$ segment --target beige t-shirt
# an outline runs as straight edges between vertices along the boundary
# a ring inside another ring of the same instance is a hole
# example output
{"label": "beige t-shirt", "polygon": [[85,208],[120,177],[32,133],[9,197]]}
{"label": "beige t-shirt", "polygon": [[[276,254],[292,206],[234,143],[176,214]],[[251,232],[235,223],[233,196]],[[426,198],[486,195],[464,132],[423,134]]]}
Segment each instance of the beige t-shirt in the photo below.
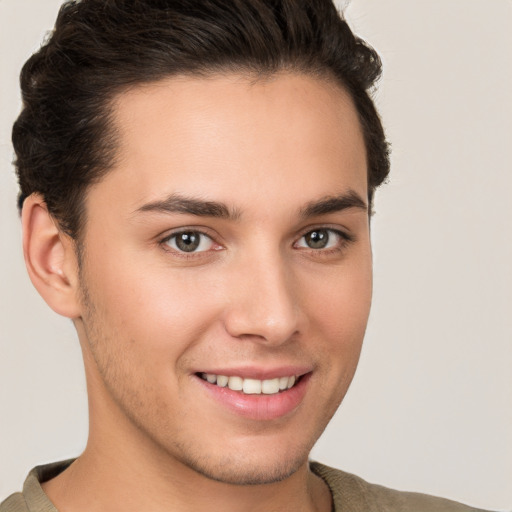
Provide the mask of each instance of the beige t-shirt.
{"label": "beige t-shirt", "polygon": [[[333,512],[486,512],[479,509],[472,508],[452,501],[422,494],[397,491],[369,483],[354,475],[337,470],[312,461],[310,465],[312,471],[326,482],[331,491],[333,499]],[[22,492],[13,494],[0,504],[0,512],[58,512],[42,489],[40,484],[56,476],[69,466],[73,461],[67,461],[36,467],[29,474],[24,484]]]}

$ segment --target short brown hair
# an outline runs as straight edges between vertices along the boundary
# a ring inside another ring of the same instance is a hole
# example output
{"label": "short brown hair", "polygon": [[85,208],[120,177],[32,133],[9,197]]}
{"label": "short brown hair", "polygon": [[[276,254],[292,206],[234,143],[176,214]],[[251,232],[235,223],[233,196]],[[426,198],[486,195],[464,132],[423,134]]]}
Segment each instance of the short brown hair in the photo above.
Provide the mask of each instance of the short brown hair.
{"label": "short brown hair", "polygon": [[370,95],[371,89],[381,74],[381,62],[378,55],[367,43],[355,36],[330,0],[69,0],[62,5],[53,32],[41,48],[26,62],[21,73],[23,108],[12,129],[20,191],[19,208],[27,196],[35,192],[42,194],[49,211],[67,234],[77,239],[85,222],[84,199],[87,187],[96,182],[113,166],[116,150],[116,139],[110,118],[112,98],[129,87],[179,74],[202,75],[221,72],[235,72],[265,74],[288,70],[334,79],[349,91],[358,112],[366,145],[368,168],[368,194],[371,205],[375,188],[384,181],[389,171],[389,151],[380,119]]}

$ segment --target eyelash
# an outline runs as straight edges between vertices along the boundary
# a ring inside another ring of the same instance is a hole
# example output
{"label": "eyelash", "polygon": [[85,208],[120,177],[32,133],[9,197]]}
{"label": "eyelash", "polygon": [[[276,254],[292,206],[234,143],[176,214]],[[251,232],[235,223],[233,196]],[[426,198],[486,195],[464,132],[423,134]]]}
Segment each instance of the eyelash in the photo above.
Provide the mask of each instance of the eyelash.
{"label": "eyelash", "polygon": [[[342,252],[351,243],[355,242],[355,236],[340,230],[328,227],[319,227],[310,229],[302,235],[294,245],[295,246],[299,241],[303,240],[306,236],[316,232],[321,232],[326,231],[328,234],[329,239],[333,234],[338,238],[338,240],[334,247],[326,248],[319,248],[317,249],[309,247],[304,247],[304,250],[312,252],[316,257],[327,257]],[[328,244],[330,241],[328,238]]]}
{"label": "eyelash", "polygon": [[168,235],[159,242],[159,243],[167,252],[171,252],[175,255],[182,258],[187,259],[191,259],[196,258],[200,255],[204,255],[206,253],[211,252],[211,248],[210,250],[195,252],[197,251],[189,252],[183,251],[178,248],[176,249],[169,246],[169,242],[174,239],[177,239],[178,236],[189,233],[205,237],[211,241],[211,243],[219,246],[219,249],[215,249],[213,251],[220,250],[220,244],[216,244],[215,240],[208,234],[201,230],[196,228],[192,228],[188,229],[181,229]]}
{"label": "eyelash", "polygon": [[[306,247],[300,248],[313,253],[317,256],[326,256],[341,252],[351,243],[355,242],[355,237],[352,235],[340,230],[328,227],[320,227],[309,229],[301,235],[297,241],[293,244],[295,248],[297,243],[308,235],[317,232],[323,231],[328,232],[330,237],[333,234],[340,238],[335,247],[314,249],[316,248]],[[216,251],[223,249],[210,235],[196,228],[182,229],[166,236],[159,243],[166,251],[171,252],[179,257],[187,259],[193,259],[210,252],[212,249],[201,251],[193,251],[189,252],[183,251],[178,248],[169,247],[169,242],[181,235],[189,233],[208,238],[212,244],[220,246],[212,251]]]}

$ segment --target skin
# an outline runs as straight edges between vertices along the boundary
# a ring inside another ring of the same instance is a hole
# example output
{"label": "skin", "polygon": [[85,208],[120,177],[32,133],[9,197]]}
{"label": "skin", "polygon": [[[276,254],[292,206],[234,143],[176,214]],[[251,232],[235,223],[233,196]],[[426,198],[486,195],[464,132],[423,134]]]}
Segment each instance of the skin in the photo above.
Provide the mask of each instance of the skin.
{"label": "skin", "polygon": [[[308,454],[345,395],[356,369],[370,308],[372,280],[367,191],[365,148],[356,112],[347,92],[330,82],[296,74],[280,74],[263,80],[228,74],[203,78],[179,77],[137,87],[120,95],[115,102],[115,123],[120,142],[116,166],[87,193],[83,259],[79,266],[73,244],[49,217],[42,199],[35,194],[27,200],[23,211],[25,253],[31,279],[52,308],[74,320],[83,352],[90,406],[90,434],[85,453],[62,475],[44,484],[44,489],[60,511],[103,510],[132,510],[331,510],[330,494],[324,483],[309,471]],[[289,366],[306,368],[309,380],[300,403],[292,411],[273,419],[245,418],[213,399],[196,373],[214,368],[251,368],[262,369]],[[175,195],[224,204],[231,218],[162,210],[162,202]],[[335,197],[358,197],[362,205],[304,214],[310,204]],[[199,252],[181,253],[171,235],[179,231],[204,232]],[[306,235],[316,229],[329,236],[328,248],[310,248]]]}

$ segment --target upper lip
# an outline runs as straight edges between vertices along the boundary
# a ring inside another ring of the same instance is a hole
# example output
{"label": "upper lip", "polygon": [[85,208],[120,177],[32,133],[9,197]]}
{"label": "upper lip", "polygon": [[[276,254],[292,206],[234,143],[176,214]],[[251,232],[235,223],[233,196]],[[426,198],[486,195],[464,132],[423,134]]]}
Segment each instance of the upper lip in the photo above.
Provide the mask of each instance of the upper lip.
{"label": "upper lip", "polygon": [[237,376],[243,378],[262,380],[293,376],[299,377],[312,371],[312,367],[304,365],[281,365],[283,366],[269,367],[247,366],[213,367],[199,369],[195,373],[200,373],[230,376]]}

